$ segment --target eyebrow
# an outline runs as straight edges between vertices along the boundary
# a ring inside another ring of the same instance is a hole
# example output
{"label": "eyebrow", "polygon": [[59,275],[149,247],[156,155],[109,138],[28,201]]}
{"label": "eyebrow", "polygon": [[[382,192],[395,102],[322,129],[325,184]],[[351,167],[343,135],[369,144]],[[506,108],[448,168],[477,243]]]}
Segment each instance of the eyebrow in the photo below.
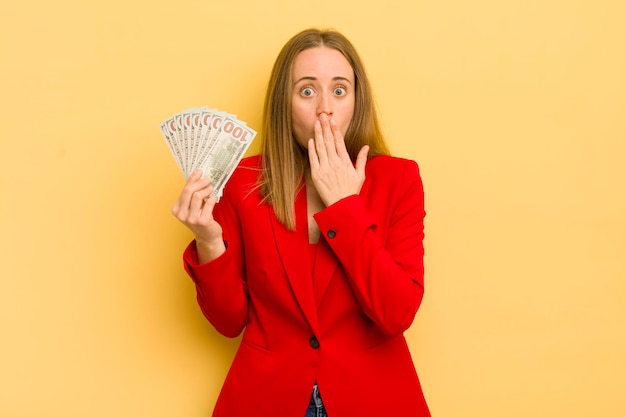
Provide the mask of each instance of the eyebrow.
{"label": "eyebrow", "polygon": [[[295,85],[302,81],[308,80],[312,81],[316,81],[318,79],[317,77],[309,76],[305,76],[300,78],[293,83],[293,85]],[[336,76],[332,78],[332,81],[344,81],[348,83],[348,84],[352,84],[352,83],[348,78],[341,76]]]}

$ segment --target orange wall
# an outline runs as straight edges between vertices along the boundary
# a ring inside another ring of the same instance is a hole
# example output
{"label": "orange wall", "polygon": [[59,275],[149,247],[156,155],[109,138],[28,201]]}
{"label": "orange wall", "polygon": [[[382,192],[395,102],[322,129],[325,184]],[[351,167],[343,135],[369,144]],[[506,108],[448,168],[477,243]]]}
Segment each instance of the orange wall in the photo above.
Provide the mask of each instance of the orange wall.
{"label": "orange wall", "polygon": [[0,154],[0,415],[17,417],[206,416],[212,407],[238,342],[218,336],[195,307],[194,289],[181,268],[180,254],[190,236],[168,212],[184,182],[157,128],[163,119],[185,108],[205,104],[234,113],[258,130],[264,90],[270,67],[281,45],[295,32],[310,26],[333,26],[351,37],[368,65],[393,152],[420,162],[427,196],[427,295],[417,320],[407,335],[434,416],[441,417],[623,417],[626,413],[626,214],[626,7],[622,1],[503,1],[383,2],[370,7],[357,0],[302,3],[287,1],[105,1],[40,1],[4,4],[0,30],[2,147]]}

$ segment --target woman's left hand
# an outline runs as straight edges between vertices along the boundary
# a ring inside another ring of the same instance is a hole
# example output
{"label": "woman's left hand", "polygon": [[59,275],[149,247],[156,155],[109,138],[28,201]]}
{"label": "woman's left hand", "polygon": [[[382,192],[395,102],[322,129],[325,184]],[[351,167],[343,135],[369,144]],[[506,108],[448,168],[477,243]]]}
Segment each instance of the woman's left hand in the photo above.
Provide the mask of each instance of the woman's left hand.
{"label": "woman's left hand", "polygon": [[357,156],[355,165],[351,160],[346,148],[343,136],[333,119],[329,118],[324,112],[315,123],[314,130],[315,138],[309,139],[308,146],[308,152],[311,170],[311,179],[321,199],[327,207],[343,198],[359,193],[365,179],[365,167],[369,149],[367,145],[362,147]]}

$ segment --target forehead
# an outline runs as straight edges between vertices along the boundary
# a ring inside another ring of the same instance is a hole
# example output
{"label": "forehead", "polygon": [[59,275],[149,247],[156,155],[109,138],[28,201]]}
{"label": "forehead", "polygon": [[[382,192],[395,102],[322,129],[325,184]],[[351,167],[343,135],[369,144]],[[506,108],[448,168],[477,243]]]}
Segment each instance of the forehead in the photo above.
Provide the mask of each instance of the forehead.
{"label": "forehead", "polygon": [[330,77],[343,77],[353,81],[354,75],[354,71],[347,60],[342,53],[335,49],[322,46],[305,50],[299,53],[294,60],[293,71],[294,81],[302,77],[313,77],[317,78]]}

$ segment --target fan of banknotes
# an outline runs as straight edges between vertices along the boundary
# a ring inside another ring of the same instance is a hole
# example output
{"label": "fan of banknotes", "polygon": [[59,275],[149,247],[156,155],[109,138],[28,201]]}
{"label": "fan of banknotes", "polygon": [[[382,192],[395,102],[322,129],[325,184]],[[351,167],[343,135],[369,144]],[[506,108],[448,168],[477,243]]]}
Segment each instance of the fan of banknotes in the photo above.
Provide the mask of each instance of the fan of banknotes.
{"label": "fan of banknotes", "polygon": [[161,125],[161,131],[183,175],[187,178],[198,169],[202,169],[205,177],[209,178],[215,190],[214,193],[220,198],[226,183],[256,135],[256,131],[248,127],[246,123],[237,119],[234,115],[206,107],[186,109],[172,116],[164,121]]}

